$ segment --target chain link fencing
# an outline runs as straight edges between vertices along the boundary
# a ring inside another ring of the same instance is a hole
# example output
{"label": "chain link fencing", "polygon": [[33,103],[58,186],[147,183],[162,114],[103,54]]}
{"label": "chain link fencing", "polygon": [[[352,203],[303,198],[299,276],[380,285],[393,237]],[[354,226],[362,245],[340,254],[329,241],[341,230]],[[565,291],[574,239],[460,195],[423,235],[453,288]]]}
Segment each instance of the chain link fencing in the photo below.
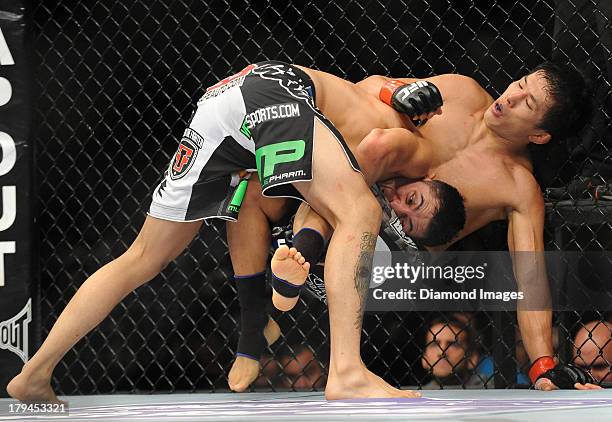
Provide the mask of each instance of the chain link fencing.
{"label": "chain link fencing", "polygon": [[[594,81],[596,113],[583,133],[566,144],[533,151],[537,178],[548,194],[546,239],[548,250],[608,251],[611,241],[610,209],[604,200],[594,201],[587,189],[568,189],[572,182],[588,180],[603,187],[612,177],[610,155],[611,7],[606,0],[436,1],[260,1],[220,0],[134,1],[58,0],[54,2],[34,2],[30,12],[34,44],[36,114],[34,124],[41,294],[44,336],[83,281],[105,263],[120,255],[133,241],[144,220],[151,193],[167,165],[200,94],[208,86],[254,62],[273,58],[320,69],[356,82],[371,74],[424,77],[431,74],[460,73],[473,77],[495,98],[512,81],[546,59],[568,60]],[[103,323],[68,353],[57,368],[54,381],[60,394],[91,394],[124,391],[226,391],[226,376],[233,359],[238,336],[239,311],[222,223],[206,225],[188,250],[164,270],[162,274],[127,297]],[[529,365],[519,339],[515,337],[515,313],[446,314],[429,312],[367,314],[363,330],[363,360],[369,368],[393,384],[423,387],[517,385],[526,380],[513,374]],[[254,389],[262,390],[323,389],[328,359],[328,323],[326,306],[306,295],[295,310],[277,317],[284,335],[269,351]],[[554,314],[559,353],[563,360],[570,361],[575,346],[585,350],[589,340],[573,339],[583,329],[604,334],[604,343],[597,340],[598,362],[608,376],[610,366],[604,353],[611,331],[603,322],[595,327],[589,321],[605,321],[608,316],[595,304],[590,312],[565,312]],[[462,242],[456,248],[505,249],[505,224],[496,222]],[[610,262],[584,263],[586,275],[577,281],[602,289],[602,301],[611,298],[606,285]],[[583,354],[584,367],[595,363]],[[446,349],[445,358],[435,347]]]}

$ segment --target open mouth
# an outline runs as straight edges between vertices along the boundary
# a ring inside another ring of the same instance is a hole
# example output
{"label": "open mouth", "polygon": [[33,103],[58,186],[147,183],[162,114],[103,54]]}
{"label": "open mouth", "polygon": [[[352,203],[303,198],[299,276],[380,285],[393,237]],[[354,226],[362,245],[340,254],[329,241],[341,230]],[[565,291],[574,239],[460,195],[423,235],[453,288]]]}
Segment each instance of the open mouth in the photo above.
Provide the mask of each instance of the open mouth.
{"label": "open mouth", "polygon": [[497,101],[493,106],[493,113],[496,117],[500,117],[502,114],[503,109],[501,105]]}

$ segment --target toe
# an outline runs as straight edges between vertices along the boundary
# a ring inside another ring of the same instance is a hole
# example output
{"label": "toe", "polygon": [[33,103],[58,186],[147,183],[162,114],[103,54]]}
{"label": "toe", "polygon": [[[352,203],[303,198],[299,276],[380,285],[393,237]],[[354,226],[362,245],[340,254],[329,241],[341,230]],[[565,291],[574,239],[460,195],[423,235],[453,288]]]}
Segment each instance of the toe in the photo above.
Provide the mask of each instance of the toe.
{"label": "toe", "polygon": [[285,245],[281,245],[275,252],[274,257],[275,259],[282,260],[286,259],[290,252],[290,249]]}
{"label": "toe", "polygon": [[242,383],[237,383],[230,387],[231,390],[237,392],[243,392],[246,390],[246,386]]}

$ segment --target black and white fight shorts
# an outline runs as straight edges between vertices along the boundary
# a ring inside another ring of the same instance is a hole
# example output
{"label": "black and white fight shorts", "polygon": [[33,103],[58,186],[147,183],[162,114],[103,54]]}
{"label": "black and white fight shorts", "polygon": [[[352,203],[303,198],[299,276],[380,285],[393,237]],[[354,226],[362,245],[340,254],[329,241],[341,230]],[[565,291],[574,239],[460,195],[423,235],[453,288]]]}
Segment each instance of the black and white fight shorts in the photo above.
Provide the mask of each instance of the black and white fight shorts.
{"label": "black and white fight shorts", "polygon": [[312,163],[315,119],[325,124],[335,136],[342,147],[353,169],[359,171],[357,162],[340,134],[326,117],[316,108],[314,84],[307,74],[297,67],[285,63],[268,61],[254,64],[208,88],[197,104],[197,108],[172,160],[160,184],[154,190],[149,215],[162,219],[176,221],[191,221],[214,218],[236,221],[250,174],[257,171],[265,196],[303,199],[291,183],[312,180]]}

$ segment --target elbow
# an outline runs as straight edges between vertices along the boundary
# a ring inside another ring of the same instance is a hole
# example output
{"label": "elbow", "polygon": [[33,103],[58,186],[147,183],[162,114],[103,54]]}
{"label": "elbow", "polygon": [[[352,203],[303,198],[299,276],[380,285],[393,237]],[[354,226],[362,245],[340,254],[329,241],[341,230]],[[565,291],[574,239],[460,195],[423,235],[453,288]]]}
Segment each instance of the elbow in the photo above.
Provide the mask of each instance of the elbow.
{"label": "elbow", "polygon": [[385,153],[385,146],[384,137],[385,131],[382,129],[376,128],[371,130],[367,136],[360,142],[357,148],[357,155],[365,157],[382,157]]}
{"label": "elbow", "polygon": [[367,135],[357,147],[355,152],[356,158],[360,166],[368,184],[374,183],[381,175],[381,169],[384,168],[384,162],[388,157],[388,153],[384,141],[384,131],[380,129],[374,129]]}

